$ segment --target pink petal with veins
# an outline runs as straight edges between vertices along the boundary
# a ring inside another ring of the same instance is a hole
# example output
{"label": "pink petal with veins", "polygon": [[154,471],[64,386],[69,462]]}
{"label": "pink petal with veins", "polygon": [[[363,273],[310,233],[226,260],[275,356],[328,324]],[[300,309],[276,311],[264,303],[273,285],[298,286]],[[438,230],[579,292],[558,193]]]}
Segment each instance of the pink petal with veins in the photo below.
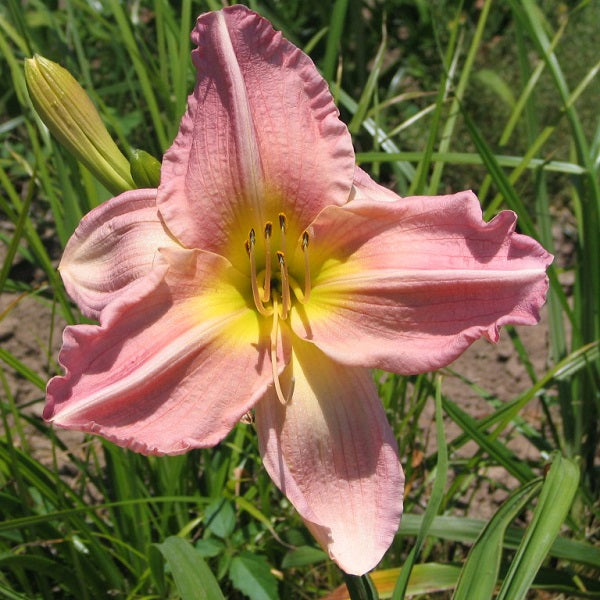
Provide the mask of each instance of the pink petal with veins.
{"label": "pink petal with veins", "polygon": [[159,247],[178,247],[177,242],[167,233],[158,216],[156,205],[157,189],[141,189],[126,192],[100,205],[85,216],[68,242],[59,267],[67,291],[85,315],[91,318],[97,318],[101,310],[112,300],[122,294],[126,294],[130,285],[150,272],[157,260]]}
{"label": "pink petal with veins", "polygon": [[313,346],[295,338],[293,342],[293,361],[281,377],[286,389],[291,377],[295,379],[294,393],[290,401],[283,405],[272,392],[257,404],[255,412],[260,449],[264,465],[274,482],[295,506],[313,535],[345,572],[352,574],[363,574],[376,566],[391,543],[399,525],[402,512],[404,477],[398,460],[396,443],[369,372],[363,369],[342,366],[331,360]]}
{"label": "pink petal with veins", "polygon": [[[119,444],[146,454],[178,454],[195,447],[211,446],[219,442],[264,393],[273,380],[269,356],[269,332],[236,291],[242,277],[223,257],[198,251],[168,250],[151,273],[131,286],[126,297],[121,297],[108,305],[101,315],[101,326],[81,325],[66,328],[60,361],[66,370],[66,376],[53,378],[48,385],[44,418],[64,427],[97,433]],[[281,366],[286,361],[281,354]]]}
{"label": "pink petal with veins", "polygon": [[197,84],[174,144],[164,156],[158,202],[160,211],[170,229],[184,245],[224,253],[230,239],[241,240],[227,255],[235,265],[247,263],[243,243],[251,227],[261,232],[267,219],[275,220],[280,211],[285,212],[294,230],[291,237],[296,238],[325,205],[346,203],[350,192],[354,169],[354,154],[349,133],[341,121],[326,84],[309,57],[273,30],[269,22],[241,5],[200,16],[191,37],[199,48],[192,53],[197,72]]}
{"label": "pink petal with veins", "polygon": [[357,166],[354,173],[353,200],[360,200],[389,201],[397,201],[400,197],[393,191],[377,183],[363,170]]}
{"label": "pink petal with veins", "polygon": [[342,207],[327,207],[311,226],[311,265],[317,265],[310,302],[293,313],[293,329],[300,336],[311,341],[332,358],[346,364],[380,368],[403,374],[421,373],[447,365],[481,335],[497,342],[499,326],[506,324],[535,324],[539,319],[539,310],[545,300],[548,282],[545,271],[553,258],[532,238],[514,233],[516,214],[503,211],[488,223],[483,222],[479,201],[470,191],[449,196],[404,198],[396,201],[355,200]]}

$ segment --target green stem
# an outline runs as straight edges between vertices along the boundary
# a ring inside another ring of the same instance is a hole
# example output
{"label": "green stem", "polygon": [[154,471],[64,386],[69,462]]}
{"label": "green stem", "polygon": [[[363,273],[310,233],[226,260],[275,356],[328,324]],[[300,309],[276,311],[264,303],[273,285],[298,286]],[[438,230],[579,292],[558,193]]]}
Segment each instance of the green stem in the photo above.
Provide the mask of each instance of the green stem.
{"label": "green stem", "polygon": [[344,578],[349,594],[351,600],[378,600],[379,598],[377,591],[371,579],[368,574],[360,576],[352,575],[344,573]]}

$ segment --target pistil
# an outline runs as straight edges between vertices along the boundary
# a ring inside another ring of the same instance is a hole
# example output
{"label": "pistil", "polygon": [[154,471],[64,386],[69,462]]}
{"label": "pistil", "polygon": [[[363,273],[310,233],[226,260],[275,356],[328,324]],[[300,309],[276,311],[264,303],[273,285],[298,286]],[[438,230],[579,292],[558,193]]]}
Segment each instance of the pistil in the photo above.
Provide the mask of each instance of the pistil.
{"label": "pistil", "polygon": [[251,282],[253,299],[258,312],[264,316],[270,316],[270,311],[264,306],[260,297],[257,280],[255,251],[256,237],[254,229],[252,228],[249,233],[249,237],[245,244],[246,250],[250,258],[251,274]]}
{"label": "pistil", "polygon": [[265,271],[263,296],[263,300],[266,304],[270,299],[271,273],[271,243],[270,245],[272,230],[272,223],[268,220],[264,228],[265,245]]}
{"label": "pistil", "polygon": [[270,346],[272,370],[272,374],[274,386],[277,396],[281,403],[285,405],[291,400],[294,389],[294,378],[291,379],[287,395],[284,396],[279,378],[277,366],[277,351],[278,329],[278,301],[277,294],[273,292],[273,319],[270,340]]}

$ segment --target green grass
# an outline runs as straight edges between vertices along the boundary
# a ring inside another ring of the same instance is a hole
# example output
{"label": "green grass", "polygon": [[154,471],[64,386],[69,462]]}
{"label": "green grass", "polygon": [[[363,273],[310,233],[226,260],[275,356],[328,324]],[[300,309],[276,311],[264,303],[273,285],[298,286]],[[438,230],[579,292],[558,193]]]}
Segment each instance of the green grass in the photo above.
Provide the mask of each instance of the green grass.
{"label": "green grass", "polygon": [[[600,470],[598,462],[600,391],[600,121],[598,111],[600,57],[593,23],[600,23],[600,6],[594,1],[425,2],[421,0],[251,1],[247,4],[271,20],[291,40],[308,51],[327,79],[353,137],[359,164],[400,193],[443,193],[471,187],[479,194],[487,219],[506,207],[518,212],[520,231],[538,239],[558,257],[550,271],[551,287],[545,312],[549,326],[547,355],[531,355],[516,329],[507,332],[528,382],[520,394],[500,402],[496,391],[454,369],[413,377],[377,374],[378,389],[397,437],[407,479],[406,516],[395,540],[372,580],[348,579],[355,597],[433,597],[518,599],[541,590],[573,597],[600,598]],[[81,322],[81,316],[68,298],[55,268],[60,252],[82,215],[112,195],[49,134],[33,110],[24,79],[24,59],[38,53],[65,66],[89,93],[109,131],[127,159],[139,148],[159,159],[173,139],[194,81],[188,36],[197,13],[221,7],[217,1],[89,1],[8,0],[0,5],[0,291],[0,323],[14,315],[21,303],[35,303],[47,317],[35,358],[20,351],[20,328],[0,347],[0,598],[70,598],[196,598],[202,587],[207,598],[315,598],[329,595],[344,580],[263,471],[253,428],[240,424],[219,447],[176,457],[142,457],[98,439],[68,445],[37,416],[46,380],[58,371],[56,349],[61,324]],[[447,378],[456,379],[486,407],[485,417],[473,414],[444,388]],[[502,490],[505,499],[487,523],[477,519],[477,499],[485,489]],[[427,411],[436,413],[435,444],[429,443],[423,428]],[[535,451],[524,460],[510,440],[525,442]],[[539,404],[541,419],[531,420],[525,411]]]}

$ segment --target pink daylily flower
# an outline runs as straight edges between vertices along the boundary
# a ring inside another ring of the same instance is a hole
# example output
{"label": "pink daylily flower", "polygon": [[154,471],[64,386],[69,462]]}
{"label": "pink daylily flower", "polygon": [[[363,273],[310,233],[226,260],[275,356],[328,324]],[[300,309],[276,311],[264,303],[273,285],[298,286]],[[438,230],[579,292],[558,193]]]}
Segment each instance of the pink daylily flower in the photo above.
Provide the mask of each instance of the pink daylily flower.
{"label": "pink daylily flower", "polygon": [[340,120],[326,84],[309,58],[254,12],[237,5],[200,16],[192,34],[197,83],[173,145],[163,157],[160,188],[126,192],[95,209],[83,219],[67,246],[59,268],[67,289],[86,316],[99,319],[100,324],[66,327],[60,361],[67,373],[49,381],[44,418],[63,427],[97,433],[121,445],[146,454],[174,454],[219,443],[247,412],[253,409],[263,463],[272,479],[296,508],[317,540],[345,572],[361,575],[374,567],[392,542],[401,518],[404,478],[392,433],[368,369],[379,368],[403,374],[423,373],[447,365],[481,335],[496,342],[501,324],[535,324],[548,287],[545,270],[552,257],[534,240],[514,232],[516,216],[507,210],[485,224],[477,198],[470,191],[447,196],[399,198],[356,167],[350,135]]}

